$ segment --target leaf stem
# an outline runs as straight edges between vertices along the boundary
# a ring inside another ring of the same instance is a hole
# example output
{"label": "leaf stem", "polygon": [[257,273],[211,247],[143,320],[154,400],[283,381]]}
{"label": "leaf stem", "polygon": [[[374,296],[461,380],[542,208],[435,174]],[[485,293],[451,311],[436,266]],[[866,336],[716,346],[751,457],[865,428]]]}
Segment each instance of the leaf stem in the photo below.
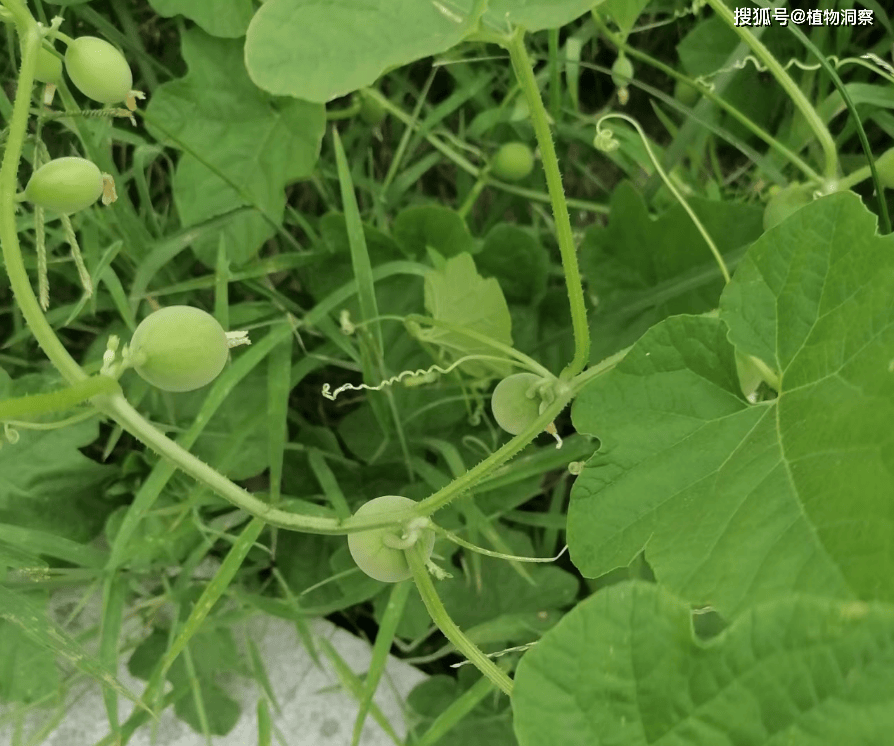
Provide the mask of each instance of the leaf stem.
{"label": "leaf stem", "polygon": [[557,157],[547,114],[534,74],[531,61],[526,49],[523,29],[518,29],[502,43],[508,49],[513,68],[527,103],[539,148],[553,210],[553,214],[569,299],[575,347],[573,359],[560,376],[565,380],[572,378],[583,370],[589,361],[590,340],[585,301],[572,230]]}

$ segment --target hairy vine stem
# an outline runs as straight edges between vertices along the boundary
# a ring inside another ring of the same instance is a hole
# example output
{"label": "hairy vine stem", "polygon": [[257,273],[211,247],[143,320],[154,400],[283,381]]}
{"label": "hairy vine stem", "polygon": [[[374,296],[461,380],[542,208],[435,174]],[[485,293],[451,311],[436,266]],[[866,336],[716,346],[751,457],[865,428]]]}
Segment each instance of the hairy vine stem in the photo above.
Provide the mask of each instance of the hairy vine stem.
{"label": "hairy vine stem", "polygon": [[582,284],[567,204],[557,157],[549,125],[548,115],[539,90],[524,40],[524,30],[518,29],[510,37],[502,42],[509,52],[512,65],[529,108],[530,115],[539,148],[553,210],[553,214],[570,305],[575,350],[573,359],[561,374],[561,379],[568,380],[582,371],[589,361],[590,343],[589,330]]}
{"label": "hairy vine stem", "polygon": [[413,572],[413,577],[429,615],[450,642],[496,686],[506,694],[511,696],[513,688],[513,681],[466,636],[452,620],[441,602],[425,564],[419,544],[406,552],[407,560]]}

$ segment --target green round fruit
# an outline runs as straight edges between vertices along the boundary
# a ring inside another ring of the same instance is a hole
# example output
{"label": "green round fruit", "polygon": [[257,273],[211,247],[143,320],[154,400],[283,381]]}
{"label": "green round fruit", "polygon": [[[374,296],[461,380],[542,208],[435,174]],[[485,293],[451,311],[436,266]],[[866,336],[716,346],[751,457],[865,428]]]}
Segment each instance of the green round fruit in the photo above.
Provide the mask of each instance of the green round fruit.
{"label": "green round fruit", "polygon": [[691,108],[698,101],[700,94],[698,90],[683,80],[677,80],[674,87],[674,98],[682,104]]}
{"label": "green round fruit", "polygon": [[103,193],[103,177],[97,166],[90,161],[77,157],[65,157],[52,160],[39,168],[32,175],[25,189],[25,197],[34,204],[56,214],[67,215],[84,209],[95,203]]}
{"label": "green round fruit", "polygon": [[69,45],[65,57],[65,67],[68,75],[75,87],[89,98],[103,104],[123,103],[133,86],[133,82],[131,70],[121,52],[107,41],[96,37],[85,36],[74,39]]}
{"label": "green round fruit", "polygon": [[763,217],[763,226],[765,231],[782,222],[792,214],[813,200],[812,193],[815,187],[798,183],[793,183],[779,191],[771,197],[766,206]]}
{"label": "green round fruit", "polygon": [[894,189],[894,148],[890,148],[877,159],[876,158],[875,164],[881,183],[885,188]]}
{"label": "green round fruit", "polygon": [[520,142],[510,142],[501,146],[493,158],[491,165],[491,172],[499,179],[506,181],[518,181],[526,177],[532,172],[534,165],[534,154],[530,147]]}
{"label": "green round fruit", "polygon": [[37,62],[34,76],[37,81],[47,84],[57,84],[61,77],[62,73],[62,61],[47,49],[41,47],[38,51]]}
{"label": "green round fruit", "polygon": [[374,127],[380,125],[387,115],[386,111],[382,104],[377,100],[368,95],[365,91],[361,91],[360,94],[361,99],[360,118],[367,124]]}
{"label": "green round fruit", "polygon": [[531,373],[518,373],[509,376],[498,383],[493,392],[491,402],[492,413],[498,425],[507,432],[513,435],[518,435],[525,429],[539,416],[540,400],[535,388],[537,384],[543,381],[541,377]]}
{"label": "green round fruit", "polygon": [[[392,547],[382,541],[388,535],[402,540],[406,530],[404,526],[393,525],[379,528],[348,534],[348,543],[350,554],[359,568],[366,574],[376,580],[383,582],[399,582],[412,577],[412,571],[408,564],[404,550]],[[384,517],[393,512],[404,510],[416,504],[414,500],[401,496],[387,495],[375,498],[364,504],[355,512],[354,516],[371,517]],[[434,531],[429,528],[422,528],[417,541],[422,543],[425,559],[429,558],[433,550],[435,539]]]}
{"label": "green round fruit", "polygon": [[228,359],[229,349],[226,334],[215,318],[201,309],[185,306],[171,306],[159,310],[151,314],[139,324],[131,339],[130,353],[134,369],[144,380],[162,390],[172,392],[185,392],[201,388],[215,379],[223,369]]}
{"label": "green round fruit", "polygon": [[616,59],[611,69],[612,80],[616,88],[626,88],[633,79],[634,71],[633,65],[625,55],[621,54]]}

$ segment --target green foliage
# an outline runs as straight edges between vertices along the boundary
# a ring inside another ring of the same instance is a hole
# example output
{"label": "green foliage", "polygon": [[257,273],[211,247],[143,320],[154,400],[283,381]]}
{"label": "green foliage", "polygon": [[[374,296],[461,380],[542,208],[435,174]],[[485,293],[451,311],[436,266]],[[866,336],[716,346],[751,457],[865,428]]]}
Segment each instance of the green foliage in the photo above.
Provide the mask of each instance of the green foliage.
{"label": "green foliage", "polygon": [[[595,363],[632,344],[653,325],[670,315],[702,313],[716,307],[723,285],[717,266],[712,260],[706,243],[682,207],[677,205],[652,218],[642,198],[629,183],[622,182],[611,195],[611,209],[607,227],[593,226],[586,231],[580,248],[582,268],[589,281],[590,294],[595,306],[591,324],[593,343],[591,361]],[[738,202],[709,200],[690,196],[689,203],[728,262],[734,262],[748,245],[762,234],[761,209]]]}
{"label": "green foliage", "polygon": [[[511,710],[506,702],[485,696],[468,714],[461,711],[449,720],[459,720],[438,742],[444,746],[466,746],[471,743],[485,743],[494,746],[516,746],[517,742],[513,732]],[[415,688],[409,695],[408,704],[419,722],[413,732],[418,738],[436,723],[441,724],[445,715],[470,696],[480,697],[474,690],[474,675],[467,665],[459,671],[457,678],[445,675],[438,675],[431,677]],[[410,744],[419,743],[411,737]]]}
{"label": "green foliage", "polygon": [[532,232],[508,223],[499,223],[485,236],[481,250],[475,257],[476,266],[482,273],[496,277],[508,302],[513,303],[522,303],[526,306],[535,305],[545,296],[548,284],[549,262],[548,257],[543,247]]}
{"label": "green foliage", "polygon": [[[193,671],[189,670],[182,657],[177,660],[167,674],[167,679],[180,694],[174,703],[175,713],[197,733],[203,733],[206,725],[208,733],[221,736],[228,734],[235,726],[240,716],[240,704],[227,694],[215,680],[220,672],[241,668],[241,664],[236,656],[236,648],[231,633],[225,629],[216,629],[196,636],[193,640],[190,651]],[[145,680],[149,678],[157,662],[164,654],[167,648],[169,633],[166,629],[156,629],[132,653],[128,662],[128,669],[131,675]],[[192,688],[197,686],[198,699],[201,703],[201,715]]]}
{"label": "green foliage", "polygon": [[[475,26],[475,19],[468,15],[444,12],[434,3],[420,3],[413,0],[377,0],[360,10],[348,0],[330,0],[322,4],[311,0],[268,0],[255,15],[248,29],[245,45],[245,63],[252,80],[259,87],[276,95],[287,95],[313,102],[322,103],[374,83],[386,69],[401,66],[421,57],[439,53],[457,44]],[[352,32],[361,23],[365,33],[360,37]],[[350,47],[351,55],[343,54]]]}
{"label": "green foliage", "polygon": [[[105,516],[111,509],[102,499],[103,486],[111,479],[115,471],[113,467],[100,464],[84,456],[80,449],[95,441],[98,433],[98,423],[82,422],[60,430],[21,430],[14,445],[8,444],[0,448],[0,471],[3,475],[0,485],[0,523],[41,530],[76,541],[89,541],[99,533]],[[0,372],[0,394],[33,392],[41,389],[46,382],[37,377],[17,378],[15,389],[2,390],[2,378],[6,376]]]}
{"label": "green foliage", "polygon": [[404,252],[411,257],[418,257],[429,247],[436,250],[445,257],[453,257],[464,252],[473,253],[477,250],[477,246],[461,216],[455,211],[439,205],[424,205],[406,208],[397,215],[392,226],[392,235]]}
{"label": "green foliage", "polygon": [[254,11],[251,0],[205,0],[199,3],[188,0],[148,0],[154,11],[161,16],[170,17],[180,14],[193,21],[205,32],[216,37],[235,38],[244,36]]}
{"label": "green foliage", "polygon": [[[884,187],[891,187],[894,98],[882,80],[891,43],[891,19],[877,2],[872,24],[803,27],[807,42],[780,25],[736,27],[729,4],[708,0],[709,14],[661,0],[246,0],[94,2],[57,15],[50,4],[0,0],[9,43],[2,59],[0,206],[0,695],[0,743],[40,742],[84,683],[104,694],[93,742],[134,743],[169,708],[198,739],[247,732],[229,685],[233,673],[250,676],[260,744],[288,711],[253,639],[246,667],[231,625],[259,612],[286,620],[308,652],[360,706],[353,736],[359,746],[365,713],[389,734],[399,731],[373,700],[388,652],[423,666],[427,679],[411,693],[408,744],[656,744],[887,744],[894,710],[890,654],[894,590],[890,537],[894,514],[894,267],[885,201],[866,181],[873,156]],[[331,615],[374,647],[368,674],[358,677],[312,620]],[[123,659],[146,686],[132,693],[112,676]],[[539,417],[557,442],[517,435]],[[253,344],[226,360],[237,335],[223,329],[249,329]],[[330,694],[301,696],[302,713],[331,706]],[[626,107],[627,123],[602,122],[614,102]],[[60,43],[73,86],[58,78]],[[100,196],[113,200],[113,210],[85,210]],[[33,73],[59,90],[21,84]],[[830,85],[832,64],[850,102]],[[143,704],[124,716],[120,696]]]}
{"label": "green foliage", "polygon": [[[473,258],[465,252],[445,261],[441,268],[425,273],[425,307],[433,319],[485,336],[486,340],[436,325],[417,333],[418,338],[440,347],[448,360],[475,354],[499,357],[499,350],[495,350],[490,341],[512,347],[511,322],[506,301],[497,281],[493,278],[485,279],[478,275]],[[462,369],[472,376],[505,375],[508,366],[496,359],[464,362]]]}
{"label": "green foliage", "polygon": [[602,4],[598,6],[597,14],[609,16],[619,28],[625,37],[631,32],[639,17],[642,12],[648,5],[648,0],[605,0]]}
{"label": "green foliage", "polygon": [[[733,54],[740,43],[739,36],[720,18],[712,14],[695,25],[678,44],[677,48],[682,71],[691,77],[710,75],[731,64]],[[775,109],[781,99],[777,97],[775,89],[764,85],[761,76],[752,65],[748,65],[740,72],[723,83],[723,98],[741,111],[747,111],[749,119],[760,126],[769,126]],[[798,56],[799,50],[791,43],[791,37],[782,26],[774,24],[765,30],[762,41],[771,44],[784,63],[790,56]],[[712,118],[716,118],[734,135],[744,138],[752,137],[739,122],[733,121],[726,113],[715,109],[711,113]]]}
{"label": "green foliage", "polygon": [[579,604],[520,661],[513,698],[515,730],[520,746],[580,745],[602,742],[633,744],[714,744],[727,741],[749,746],[884,742],[894,724],[894,662],[889,642],[894,626],[894,616],[889,606],[802,596],[786,597],[755,606],[731,620],[730,627],[708,643],[694,636],[690,605],[657,586],[638,582],[612,586]]}
{"label": "green foliage", "polygon": [[[562,610],[572,603],[578,592],[579,582],[576,576],[561,568],[548,565],[525,565],[526,577],[520,573],[518,567],[504,560],[490,557],[480,557],[480,591],[477,579],[474,593],[470,595],[468,585],[469,579],[459,576],[439,581],[438,590],[444,604],[451,616],[462,628],[467,630],[483,648],[494,651],[530,640],[533,633],[539,634],[553,626],[562,616]],[[531,539],[519,530],[503,529],[501,535],[509,552],[529,557],[535,551]],[[421,601],[412,595],[408,601],[407,616],[412,620],[414,613],[424,614]],[[475,553],[465,552],[467,562],[471,563]],[[417,636],[409,629],[403,629],[405,637]]]}
{"label": "green foliage", "polygon": [[764,210],[763,223],[764,229],[768,230],[780,223],[813,199],[813,188],[809,185],[795,183],[788,186],[776,192],[769,200]]}
{"label": "green foliage", "polygon": [[[413,0],[376,0],[360,8],[349,0],[267,0],[251,21],[246,37],[245,59],[248,72],[257,86],[275,95],[287,95],[313,102],[323,103],[373,83],[386,71],[450,49],[475,31],[482,13],[487,25],[508,32],[515,24],[532,31],[558,27],[587,12],[594,4],[593,0],[493,0],[486,4],[477,0],[454,0],[448,3],[420,3]],[[365,30],[361,36],[353,32],[359,25]]]}
{"label": "green foliage", "polygon": [[[185,560],[190,552],[200,543],[201,537],[192,521],[184,518],[182,507],[178,514],[170,510],[177,507],[173,500],[162,500],[157,507],[158,515],[147,516],[141,523],[137,535],[129,539],[125,561],[135,571],[145,571],[155,567],[175,567]],[[121,506],[107,517],[104,532],[110,545],[114,542],[127,512],[127,506]]]}
{"label": "green foliage", "polygon": [[[219,244],[223,243],[228,260],[239,265],[254,257],[265,240],[273,236],[285,210],[285,185],[311,174],[318,158],[325,121],[323,107],[296,100],[276,100],[256,88],[249,79],[243,62],[242,42],[216,39],[196,29],[183,34],[181,52],[190,71],[183,77],[164,84],[153,93],[147,108],[150,132],[161,142],[184,150],[172,181],[173,199],[184,225],[191,226],[249,204],[257,209],[243,212],[227,223],[224,229],[201,235],[191,248],[197,257],[209,266],[214,266]],[[233,126],[232,112],[239,112],[238,126]],[[163,132],[150,122],[164,122]]]}
{"label": "green foliage", "polygon": [[[510,23],[532,32],[560,27],[576,19],[601,4],[602,0],[541,0],[491,0],[487,5],[486,20],[495,25]],[[472,4],[467,0],[462,0],[461,5]]]}
{"label": "green foliage", "polygon": [[[52,651],[31,637],[19,626],[10,621],[0,618],[0,698],[7,702],[29,703],[38,701],[44,696],[53,694],[59,686],[61,678]],[[41,607],[46,606],[46,598],[42,598]]]}
{"label": "green foliage", "polygon": [[[888,514],[894,489],[894,465],[885,422],[894,415],[894,380],[888,368],[894,346],[894,318],[890,304],[878,302],[894,293],[890,237],[875,236],[875,221],[853,194],[835,194],[808,205],[753,245],[721,299],[719,319],[677,316],[651,328],[612,372],[593,382],[574,403],[572,413],[577,429],[598,435],[603,446],[576,481],[569,511],[569,544],[576,566],[593,578],[630,560],[644,548],[660,583],[697,603],[711,603],[723,613],[736,613],[749,604],[774,597],[782,589],[848,598],[892,600],[894,592],[885,525],[877,517]],[[753,405],[742,398],[732,345],[766,364],[782,380],[778,398]]]}

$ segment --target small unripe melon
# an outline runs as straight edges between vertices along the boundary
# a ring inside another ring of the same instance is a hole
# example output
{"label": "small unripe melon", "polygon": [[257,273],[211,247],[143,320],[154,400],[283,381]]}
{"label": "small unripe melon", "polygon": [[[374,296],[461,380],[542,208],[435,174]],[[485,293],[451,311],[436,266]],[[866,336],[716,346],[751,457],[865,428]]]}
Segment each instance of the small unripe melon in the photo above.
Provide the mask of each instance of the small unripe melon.
{"label": "small unripe melon", "polygon": [[498,383],[493,392],[491,402],[492,413],[498,425],[507,432],[513,435],[518,435],[525,429],[539,416],[540,397],[535,394],[528,398],[528,393],[532,391],[532,387],[543,379],[533,373],[518,373],[509,376]]}
{"label": "small unripe melon", "polygon": [[201,309],[185,306],[172,306],[155,311],[140,323],[133,335],[130,345],[130,353],[135,371],[145,380],[160,389],[172,392],[192,391],[208,384],[218,376],[227,362],[229,350],[226,334],[215,318]]}
{"label": "small unripe melon", "polygon": [[65,57],[65,67],[68,75],[75,87],[89,98],[103,104],[113,104],[125,101],[133,86],[132,72],[125,58],[117,48],[103,39],[89,36],[75,38],[68,46]]}
{"label": "small unripe melon", "polygon": [[[359,568],[366,574],[376,580],[383,582],[399,582],[412,577],[412,571],[407,561],[404,550],[388,546],[382,540],[384,536],[391,535],[400,538],[405,530],[397,525],[379,528],[348,534],[348,543],[350,554]],[[373,499],[361,506],[353,515],[361,517],[387,516],[388,513],[404,510],[416,504],[414,500],[403,496],[385,495]],[[429,558],[433,550],[435,539],[434,531],[429,528],[423,529],[417,541],[422,543],[425,559]]]}

